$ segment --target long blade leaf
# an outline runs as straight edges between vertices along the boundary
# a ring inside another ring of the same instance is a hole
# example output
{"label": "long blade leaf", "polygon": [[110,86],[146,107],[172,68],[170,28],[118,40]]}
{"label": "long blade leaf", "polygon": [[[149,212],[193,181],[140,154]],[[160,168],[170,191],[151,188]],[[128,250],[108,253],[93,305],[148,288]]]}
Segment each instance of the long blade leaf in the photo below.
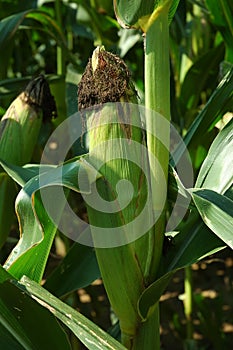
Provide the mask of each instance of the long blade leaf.
{"label": "long blade leaf", "polygon": [[219,194],[211,190],[203,190],[196,189],[190,191],[192,195],[193,199],[202,218],[206,225],[221,239],[228,245],[233,249],[233,201],[225,196]]}
{"label": "long blade leaf", "polygon": [[40,304],[44,306],[47,309],[67,326],[83,343],[89,350],[126,350],[126,348],[97,326],[89,320],[72,308],[64,303],[60,300],[47,291],[38,284],[31,280],[25,276],[21,279],[20,283],[23,288],[26,288],[27,292]]}

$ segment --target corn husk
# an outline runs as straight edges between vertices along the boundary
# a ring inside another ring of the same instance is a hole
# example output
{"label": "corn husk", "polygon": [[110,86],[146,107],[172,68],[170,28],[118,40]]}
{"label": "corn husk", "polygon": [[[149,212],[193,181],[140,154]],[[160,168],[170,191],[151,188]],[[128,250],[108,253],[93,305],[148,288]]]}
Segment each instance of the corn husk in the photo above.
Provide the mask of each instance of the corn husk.
{"label": "corn husk", "polygon": [[[26,164],[31,160],[41,127],[42,121],[56,115],[56,108],[54,99],[50,92],[48,83],[42,75],[30,81],[24,91],[13,101],[0,121],[0,159],[11,164],[20,166]],[[16,189],[13,182],[3,170],[0,174],[0,194],[1,202],[5,204],[0,206],[0,247],[4,244],[11,226],[14,213],[14,207],[13,205],[16,194]]]}
{"label": "corn husk", "polygon": [[[96,253],[105,287],[112,306],[119,319],[124,343],[128,346],[131,340],[135,335],[141,320],[137,310],[137,302],[147,282],[150,262],[147,258],[151,235],[147,233],[137,240],[130,239],[134,236],[134,230],[139,229],[133,225],[129,226],[141,212],[147,200],[148,190],[144,172],[147,168],[147,154],[144,150],[145,139],[142,130],[139,112],[135,106],[137,95],[132,83],[129,72],[125,64],[119,57],[107,52],[102,48],[97,48],[88,64],[79,86],[79,109],[87,126],[89,137],[89,161],[102,174],[104,179],[99,179],[96,184],[100,197],[108,203],[109,212],[104,212],[87,204],[89,221],[92,226],[93,241],[96,248]],[[124,185],[121,199],[119,199],[118,186],[121,180],[128,181],[131,186]],[[98,237],[101,230],[108,233],[104,236],[104,241]],[[145,218],[149,220],[151,214],[149,209]],[[124,203],[131,197],[130,203],[124,207]],[[141,221],[139,224],[142,230],[145,223]],[[98,105],[92,109],[84,110],[94,105]],[[128,103],[134,103],[132,110]],[[135,162],[131,162],[132,154]],[[116,235],[112,233],[116,227]]]}
{"label": "corn husk", "polygon": [[30,161],[36,144],[43,119],[51,118],[56,112],[56,108],[54,100],[50,92],[48,84],[44,77],[41,75],[30,82],[26,88],[11,104],[2,118],[0,124],[0,158],[10,163],[17,165],[22,165]]}

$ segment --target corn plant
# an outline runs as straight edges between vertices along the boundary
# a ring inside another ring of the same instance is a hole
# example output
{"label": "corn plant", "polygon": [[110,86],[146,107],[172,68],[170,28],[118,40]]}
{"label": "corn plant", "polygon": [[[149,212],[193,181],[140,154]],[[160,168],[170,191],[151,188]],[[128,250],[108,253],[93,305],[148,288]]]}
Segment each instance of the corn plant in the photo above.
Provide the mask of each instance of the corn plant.
{"label": "corn plant", "polygon": [[[229,1],[222,1],[217,13],[209,0],[205,2],[213,17],[213,22],[227,39],[225,52],[219,47],[214,49],[219,55],[212,64],[217,65],[224,58],[224,71],[220,82],[194,120],[188,124],[183,140],[171,125],[170,82],[169,41],[173,46],[175,55],[175,44],[169,34],[169,27],[175,15],[179,1],[173,0],[149,1],[126,1],[114,0],[114,8],[117,20],[122,27],[143,31],[145,72],[145,106],[141,106],[127,65],[120,57],[99,46],[94,50],[78,85],[78,101],[79,113],[65,118],[65,108],[59,109],[59,97],[57,105],[59,122],[53,123],[57,127],[48,139],[39,164],[24,164],[30,161],[32,153],[22,152],[23,160],[19,162],[8,155],[6,144],[11,142],[12,124],[4,122],[9,113],[0,121],[3,125],[0,142],[0,161],[3,169],[21,188],[14,203],[20,227],[20,238],[0,270],[1,344],[5,349],[32,349],[43,348],[70,349],[71,345],[63,329],[55,319],[59,320],[89,349],[160,349],[159,299],[176,271],[186,267],[186,284],[190,283],[189,268],[191,264],[228,246],[232,248],[233,207],[232,198],[232,119],[227,123],[214,139],[205,158],[198,159],[198,165],[191,164],[191,159],[197,159],[197,145],[200,133],[203,138],[225,113],[232,110],[233,72],[230,39],[232,35],[229,15],[233,10]],[[113,310],[119,322],[120,339],[116,339],[58,298],[76,289],[87,285],[101,276]],[[36,10],[27,11],[1,21],[0,28],[8,37],[25,18],[38,21],[44,25],[58,42],[58,74],[63,76],[65,68],[65,57],[78,66],[66,43],[61,28],[60,2],[56,1],[57,24],[46,14]],[[76,242],[69,251],[58,269],[50,276],[42,287],[41,283],[49,254],[58,229]],[[74,217],[67,203],[71,191],[81,193],[87,208],[88,223]],[[184,80],[179,109],[184,114],[194,110],[198,103],[190,83]],[[66,159],[68,150],[79,137],[88,144],[88,154]],[[22,137],[13,138],[15,143],[23,141],[24,148],[32,151],[39,127],[35,127],[34,134],[27,137],[28,127]],[[207,54],[187,73],[198,80],[200,76],[195,74],[211,56]],[[97,27],[96,45],[103,44],[103,35]],[[24,123],[24,116],[35,113],[26,106],[19,123]],[[201,47],[197,45],[192,53],[197,55]],[[174,62],[174,70],[177,75],[180,68]],[[186,302],[186,315],[190,316],[189,306]],[[89,8],[93,16],[94,0]],[[195,184],[191,183],[194,169]],[[188,339],[193,336],[188,328]],[[183,109],[185,97],[187,110]],[[173,243],[166,245],[173,237]],[[188,97],[185,88],[191,93]],[[83,261],[87,261],[84,270]]]}

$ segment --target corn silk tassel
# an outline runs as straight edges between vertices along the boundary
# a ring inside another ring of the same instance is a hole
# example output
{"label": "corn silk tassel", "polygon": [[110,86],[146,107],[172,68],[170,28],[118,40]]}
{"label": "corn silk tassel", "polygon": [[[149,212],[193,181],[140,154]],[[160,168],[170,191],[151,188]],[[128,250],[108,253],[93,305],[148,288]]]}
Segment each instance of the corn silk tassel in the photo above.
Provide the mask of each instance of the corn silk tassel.
{"label": "corn silk tassel", "polygon": [[[86,200],[89,220],[91,227],[93,240],[99,265],[106,290],[113,309],[119,319],[122,337],[122,343],[129,349],[138,349],[146,344],[146,334],[141,334],[140,329],[143,323],[137,309],[138,299],[148,283],[151,255],[147,252],[152,249],[151,242],[152,232],[148,232],[137,239],[135,232],[143,232],[146,221],[152,220],[151,203],[149,195],[149,186],[146,177],[148,170],[147,152],[145,146],[145,137],[141,125],[139,110],[137,104],[137,94],[131,81],[130,74],[124,62],[117,56],[105,51],[103,47],[98,47],[93,53],[80,82],[78,92],[79,111],[87,128],[89,139],[89,162],[103,175],[103,179],[97,180],[96,184],[97,192],[93,187],[93,194],[95,207]],[[142,338],[136,347],[134,343],[138,335]],[[95,199],[96,192],[102,199]],[[142,213],[144,219],[137,220]],[[104,238],[100,234],[101,229],[104,233]],[[104,204],[101,208],[102,200]]]}

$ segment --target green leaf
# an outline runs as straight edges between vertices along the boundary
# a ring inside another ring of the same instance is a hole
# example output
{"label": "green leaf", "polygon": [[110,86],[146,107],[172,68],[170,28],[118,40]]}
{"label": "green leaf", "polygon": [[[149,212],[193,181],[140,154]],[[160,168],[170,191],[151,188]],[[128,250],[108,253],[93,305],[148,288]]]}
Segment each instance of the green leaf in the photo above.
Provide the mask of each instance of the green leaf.
{"label": "green leaf", "polygon": [[179,3],[179,0],[147,0],[146,2],[142,0],[131,0],[127,1],[121,0],[114,0],[114,7],[116,16],[118,21],[122,27],[133,27],[137,28],[140,27],[140,20],[144,20],[146,16],[148,18],[144,21],[147,22],[152,14],[157,8],[164,7],[168,7],[169,11],[168,12],[169,21],[170,23],[175,13],[177,7]]}
{"label": "green leaf", "polygon": [[151,15],[154,10],[155,5],[155,1],[154,0],[150,0],[146,2],[142,0],[131,0],[127,1],[127,3],[123,0],[114,0],[114,5],[116,16],[119,22],[123,27],[127,26],[128,27],[133,26],[137,23],[140,18],[147,15]]}
{"label": "green leaf", "polygon": [[201,92],[206,88],[210,89],[214,84],[214,87],[217,82],[216,72],[218,71],[220,62],[224,59],[224,45],[223,43],[210,50],[205,54],[200,57],[191,67],[187,73],[181,88],[180,99],[182,109],[181,113],[185,113],[186,109],[192,109],[197,108],[200,97]]}
{"label": "green leaf", "polygon": [[205,190],[195,189],[189,191],[193,198],[195,204],[203,220],[208,227],[221,239],[228,245],[233,249],[233,201],[225,196],[211,190],[203,189]]}
{"label": "green leaf", "polygon": [[14,349],[15,350],[24,350],[25,348],[21,345],[20,345],[6,328],[0,323],[0,347],[5,350],[10,350]]}
{"label": "green leaf", "polygon": [[74,244],[60,264],[52,273],[47,279],[44,287],[49,291],[55,295],[59,297],[76,290],[79,288],[83,288],[87,286],[92,282],[98,278],[100,278],[100,273],[94,249],[91,247],[85,246],[78,243],[74,243]]}
{"label": "green leaf", "polygon": [[211,12],[211,17],[212,17],[215,24],[219,26],[228,26],[232,31],[232,28],[233,22],[227,22],[233,19],[229,18],[232,13],[233,15],[233,5],[231,1],[227,0],[222,1],[214,0],[205,0],[206,4],[208,8]]}
{"label": "green leaf", "polygon": [[16,190],[15,185],[8,175],[5,173],[0,173],[0,248],[2,247],[5,242],[11,227],[13,216],[14,218],[14,203],[16,194]]}
{"label": "green leaf", "polygon": [[160,298],[168,284],[174,272],[170,272],[164,275],[153,283],[147,288],[145,290],[140,297],[138,303],[138,309],[139,313],[143,320],[146,320],[147,316],[148,318],[150,314],[150,309],[158,302]]}
{"label": "green leaf", "polygon": [[161,257],[159,275],[160,277],[147,288],[142,294],[138,302],[138,307],[140,315],[145,319],[149,316],[150,310],[159,300],[174,273],[178,270],[199,261],[205,257],[215,253],[225,248],[226,247],[225,243],[212,233],[208,227],[203,222],[198,215],[193,214],[179,232],[174,237],[170,248],[167,253]]}
{"label": "green leaf", "polygon": [[37,21],[41,24],[41,28],[42,30],[47,32],[47,34],[51,36],[56,42],[62,48],[72,64],[76,67],[78,68],[77,61],[68,48],[66,44],[66,39],[63,34],[62,30],[54,19],[52,18],[46,13],[42,11],[34,10],[28,12],[26,16],[27,18],[31,18]]}
{"label": "green leaf", "polygon": [[37,6],[37,0],[25,0],[20,2],[17,0],[10,0],[12,1],[6,0],[1,0],[0,5],[0,10],[1,18],[9,16],[17,12],[21,12],[29,9],[36,8]]}
{"label": "green leaf", "polygon": [[[26,349],[30,350],[49,349],[67,350],[71,348],[64,331],[59,325],[54,316],[26,294],[25,291],[19,288],[16,281],[12,279],[11,275],[6,273],[6,271],[0,265],[0,307],[1,311],[0,320],[0,332],[1,336],[0,341],[0,347],[6,349]],[[8,348],[4,346],[6,340],[9,341]],[[10,345],[14,346],[16,343],[16,347],[10,347]]]}
{"label": "green leaf", "polygon": [[27,11],[25,11],[10,16],[0,21],[0,47],[2,51],[7,44],[12,38],[14,36],[15,32],[24,19],[27,13]]}
{"label": "green leaf", "polygon": [[195,213],[191,214],[189,219],[183,226],[173,239],[172,244],[167,253],[162,256],[160,268],[160,276],[170,271],[174,271],[197,262],[198,261],[225,248],[226,244],[211,232],[211,230],[206,226],[197,213],[193,212]]}
{"label": "green leaf", "polygon": [[[208,101],[202,110],[195,119],[184,138],[185,145],[189,147],[199,139],[200,135],[202,135],[202,139],[205,135],[216,123],[227,111],[231,109],[233,98],[233,68],[225,76],[220,83],[213,93]],[[185,150],[183,146],[182,142],[177,148],[173,154],[173,158],[176,165],[186,149]]]}
{"label": "green leaf", "polygon": [[0,266],[0,283],[2,283],[6,281],[11,278],[11,275],[5,271],[3,267],[2,266],[1,264]]}
{"label": "green leaf", "polygon": [[2,51],[12,40],[16,31],[18,30],[20,25],[21,25],[25,18],[30,18],[36,21],[41,24],[41,30],[45,31],[49,35],[57,42],[57,44],[63,48],[70,60],[76,67],[77,65],[76,60],[68,49],[66,43],[66,41],[60,28],[54,20],[46,13],[41,11],[35,10],[27,10],[29,11],[24,11],[10,16],[0,21],[0,47]]}
{"label": "green leaf", "polygon": [[82,158],[80,160],[77,156],[76,160],[71,160],[63,165],[59,166],[32,178],[26,184],[19,193],[16,200],[16,210],[18,217],[20,228],[20,239],[8,258],[4,266],[16,277],[19,278],[24,274],[36,281],[41,281],[49,253],[57,228],[49,216],[42,202],[39,191],[40,189],[49,187],[48,195],[52,198],[56,197],[56,201],[51,199],[54,203],[54,212],[58,223],[64,206],[64,198],[57,198],[58,194],[55,186],[62,186],[75,191],[79,191],[79,185],[78,181],[80,171],[85,178],[86,192],[90,190],[89,185],[96,177],[96,172],[94,168]]}
{"label": "green leaf", "polygon": [[[203,206],[203,215],[207,215],[208,219],[209,220],[213,219],[213,223],[206,226],[198,214],[193,211],[186,222],[182,224],[180,231],[175,234],[170,248],[161,258],[159,274],[160,277],[147,288],[142,294],[138,302],[138,307],[140,315],[145,319],[149,316],[150,311],[159,300],[173,274],[179,269],[189,266],[198,261],[225,248],[233,236],[232,234],[233,230],[232,226],[233,220],[231,216],[233,212],[233,202],[227,197],[219,195],[212,191],[205,190],[205,198],[207,193],[212,192],[218,197],[214,197],[216,204],[220,206],[219,196],[224,198],[226,202],[223,207],[225,211],[227,207],[229,212],[225,213],[228,221],[231,220],[228,224],[228,231],[224,230],[226,222],[225,219],[221,222],[218,214],[214,219],[210,216],[206,203],[201,203]],[[196,196],[194,202],[197,206],[196,194],[196,190],[188,190],[192,196]],[[217,228],[219,233],[218,235],[214,235],[212,231],[214,226]],[[216,215],[216,212],[212,212],[213,216]]]}
{"label": "green leaf", "polygon": [[0,159],[0,163],[3,168],[12,179],[22,187],[31,179],[36,176],[40,173],[47,172],[55,168],[55,166],[51,165],[47,165],[39,164],[41,165],[35,164],[27,164],[24,166],[19,166],[12,164],[11,164]]}
{"label": "green leaf", "polygon": [[1,98],[8,97],[8,96],[13,100],[19,93],[19,91],[22,91],[29,82],[31,78],[29,77],[24,77],[22,78],[15,78],[5,79],[0,81],[0,96]]}
{"label": "green leaf", "polygon": [[173,0],[170,6],[168,16],[169,20],[169,24],[170,24],[176,12],[180,0]]}
{"label": "green leaf", "polygon": [[206,4],[211,13],[211,17],[213,22],[217,27],[221,33],[225,43],[227,47],[227,52],[226,59],[232,62],[233,58],[232,39],[233,41],[233,5],[231,0],[226,0],[222,1],[216,0],[206,0]]}
{"label": "green leaf", "polygon": [[14,277],[19,278],[25,274],[31,277],[36,281],[40,282],[44,271],[50,249],[57,229],[49,217],[40,200],[39,200],[35,194],[34,205],[37,209],[37,217],[41,219],[43,218],[43,230],[35,216],[35,214],[32,205],[32,199],[22,189],[17,197],[16,210],[20,226],[20,239],[17,244],[11,252],[4,266]]}
{"label": "green leaf", "polygon": [[233,183],[233,151],[232,153],[233,145],[233,118],[220,132],[215,139],[212,144],[199,172],[197,180],[195,186],[197,188],[207,188],[223,194]]}
{"label": "green leaf", "polygon": [[83,343],[89,350],[127,350],[123,345],[119,343],[108,334],[78,312],[58,299],[43,288],[38,284],[32,281],[26,277],[23,277],[20,282],[22,289],[26,288],[27,293],[28,293],[52,313],[70,329]]}
{"label": "green leaf", "polygon": [[183,205],[186,209],[188,207],[190,200],[190,195],[188,191],[184,186],[177,173],[175,169],[175,168],[170,165],[169,166],[169,170],[168,185],[169,189],[168,194],[170,201],[172,198],[175,202],[175,199],[176,201],[178,194],[180,197],[179,205]]}
{"label": "green leaf", "polygon": [[141,39],[141,35],[140,34],[137,30],[133,29],[129,29],[129,30],[120,29],[119,33],[120,39],[118,44],[119,56],[122,58],[126,55],[129,50],[133,48],[136,43]]}

